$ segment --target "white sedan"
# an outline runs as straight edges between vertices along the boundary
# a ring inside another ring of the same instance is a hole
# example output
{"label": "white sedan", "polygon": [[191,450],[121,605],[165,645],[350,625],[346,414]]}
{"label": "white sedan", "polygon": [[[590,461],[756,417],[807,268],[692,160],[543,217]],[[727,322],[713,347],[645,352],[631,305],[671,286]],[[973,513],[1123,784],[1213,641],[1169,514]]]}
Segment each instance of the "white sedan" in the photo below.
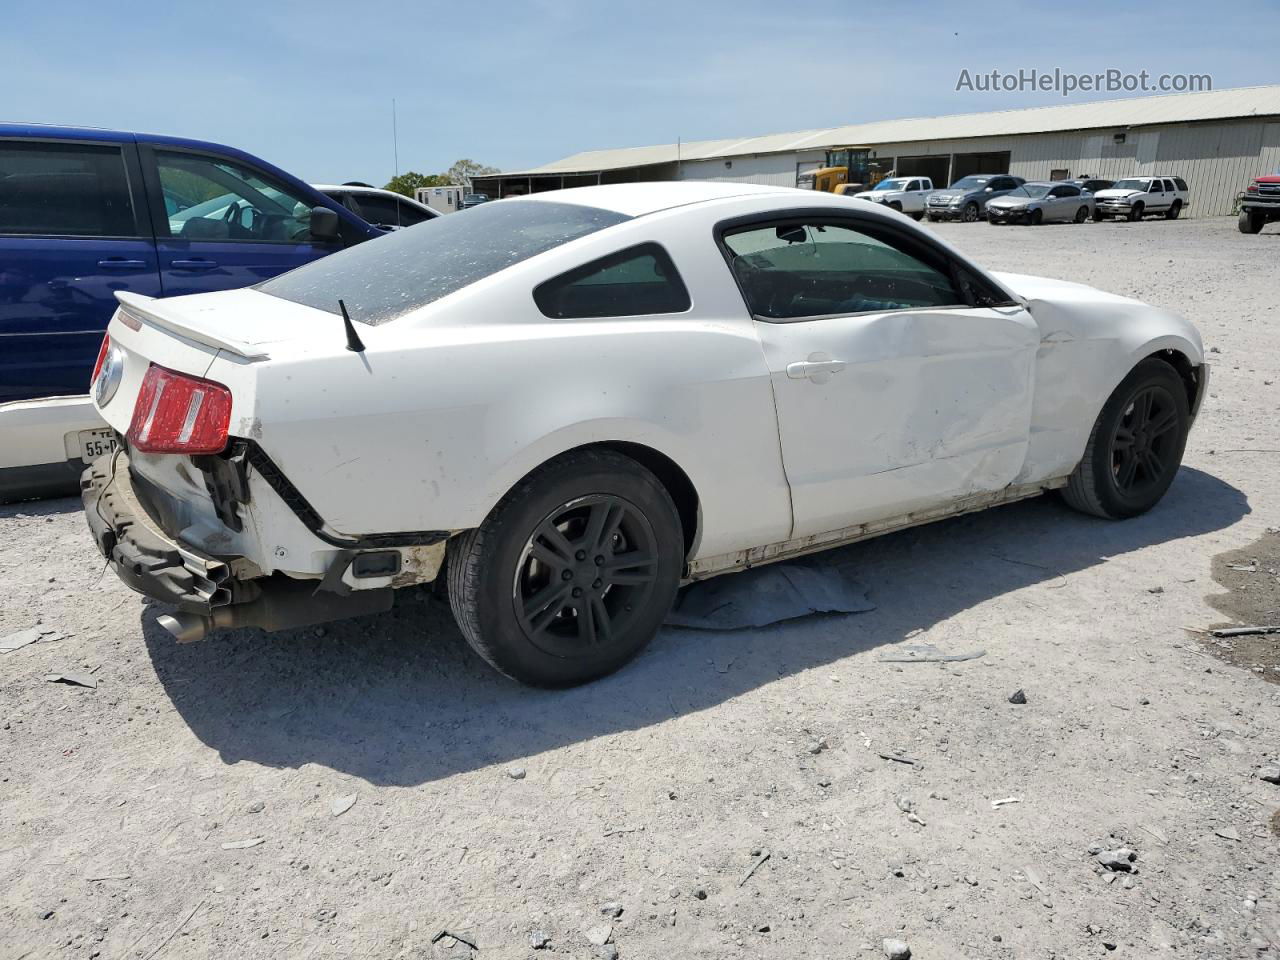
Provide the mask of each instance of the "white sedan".
{"label": "white sedan", "polygon": [[1207,382],[1201,339],[1189,321],[1162,310],[1071,282],[988,272],[898,214],[821,193],[745,185],[679,182],[590,187],[507,200],[355,247],[247,289],[160,300],[122,293],[94,378],[95,405],[123,442],[85,472],[86,517],[98,546],[129,586],[178,608],[161,622],[182,641],[221,627],[286,628],[388,609],[395,590],[445,576],[454,613],[467,640],[502,673],[544,687],[580,683],[619,668],[655,635],[681,584],[1060,489],[1072,507],[1115,520],[1148,511],[1171,485]]}

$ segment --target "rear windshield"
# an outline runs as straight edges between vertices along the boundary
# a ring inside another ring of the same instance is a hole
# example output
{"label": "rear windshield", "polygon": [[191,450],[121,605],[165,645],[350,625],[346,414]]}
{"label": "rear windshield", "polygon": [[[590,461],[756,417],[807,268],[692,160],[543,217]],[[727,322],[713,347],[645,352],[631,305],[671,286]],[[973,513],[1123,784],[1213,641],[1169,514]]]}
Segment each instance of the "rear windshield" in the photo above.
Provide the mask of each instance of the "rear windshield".
{"label": "rear windshield", "polygon": [[493,202],[433,219],[328,256],[260,284],[257,289],[274,296],[337,314],[339,298],[343,300],[352,319],[372,326],[385,323],[513,265],[575,239],[629,220],[628,215],[575,204],[510,200]]}

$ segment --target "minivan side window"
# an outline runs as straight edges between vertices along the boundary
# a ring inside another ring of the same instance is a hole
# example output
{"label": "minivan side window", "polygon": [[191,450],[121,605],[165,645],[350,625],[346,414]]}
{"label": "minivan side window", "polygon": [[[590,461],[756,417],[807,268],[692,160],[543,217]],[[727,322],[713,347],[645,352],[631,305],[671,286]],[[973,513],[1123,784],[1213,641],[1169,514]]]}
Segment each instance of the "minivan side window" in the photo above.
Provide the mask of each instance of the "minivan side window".
{"label": "minivan side window", "polygon": [[156,151],[156,157],[166,216],[159,226],[159,234],[190,240],[295,243],[310,243],[311,201],[249,168],[224,158],[185,153]]}
{"label": "minivan side window", "polygon": [[533,293],[536,304],[545,316],[558,319],[597,318],[681,313],[690,309],[691,303],[686,287],[666,251],[657,243],[645,243],[601,258],[540,284]]}
{"label": "minivan side window", "polygon": [[842,314],[967,305],[966,299],[957,289],[944,262],[926,258],[891,233],[857,228],[849,224],[813,222],[753,226],[725,234],[723,240],[735,275],[752,315],[764,320],[789,321]]}
{"label": "minivan side window", "polygon": [[78,237],[134,237],[139,236],[122,152],[119,147],[69,143],[5,141],[0,142],[0,234]]}

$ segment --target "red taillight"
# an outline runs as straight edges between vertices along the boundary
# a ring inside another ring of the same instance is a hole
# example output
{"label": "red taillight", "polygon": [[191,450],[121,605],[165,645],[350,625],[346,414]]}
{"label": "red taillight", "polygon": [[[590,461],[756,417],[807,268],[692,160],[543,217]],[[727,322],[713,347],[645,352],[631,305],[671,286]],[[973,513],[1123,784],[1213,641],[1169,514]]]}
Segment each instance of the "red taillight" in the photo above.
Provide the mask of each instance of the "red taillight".
{"label": "red taillight", "polygon": [[147,371],[137,398],[127,437],[133,447],[142,452],[199,454],[220,452],[227,443],[232,400],[230,392],[225,386],[205,379],[180,373],[152,364]]}
{"label": "red taillight", "polygon": [[90,381],[91,386],[97,379],[102,367],[110,346],[110,339],[109,335],[104,335]]}

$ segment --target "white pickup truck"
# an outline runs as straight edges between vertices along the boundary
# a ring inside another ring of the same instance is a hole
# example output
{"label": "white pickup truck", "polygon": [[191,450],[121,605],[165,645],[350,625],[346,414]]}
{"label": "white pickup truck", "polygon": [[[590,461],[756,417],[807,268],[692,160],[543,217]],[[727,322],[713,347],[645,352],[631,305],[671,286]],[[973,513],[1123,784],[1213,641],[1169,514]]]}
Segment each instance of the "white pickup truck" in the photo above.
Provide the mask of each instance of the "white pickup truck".
{"label": "white pickup truck", "polygon": [[853,195],[856,199],[867,200],[882,204],[901,213],[905,213],[918,221],[924,216],[926,195],[934,189],[931,179],[926,177],[891,177],[880,181],[872,190],[860,192]]}

